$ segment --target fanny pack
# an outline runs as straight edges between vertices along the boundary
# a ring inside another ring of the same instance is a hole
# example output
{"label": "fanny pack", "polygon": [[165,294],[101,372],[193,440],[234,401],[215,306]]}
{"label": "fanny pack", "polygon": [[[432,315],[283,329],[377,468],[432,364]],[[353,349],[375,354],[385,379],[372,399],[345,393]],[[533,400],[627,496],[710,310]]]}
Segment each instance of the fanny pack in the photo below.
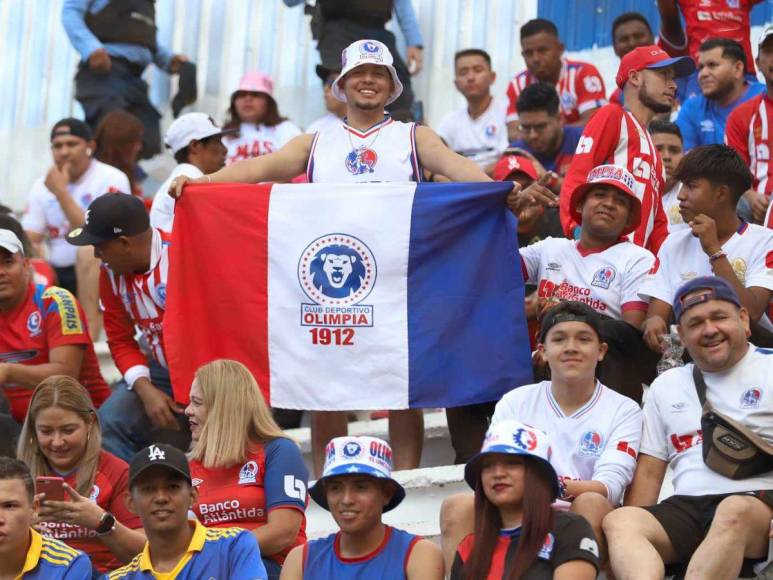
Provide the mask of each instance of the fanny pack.
{"label": "fanny pack", "polygon": [[715,472],[734,480],[744,479],[765,473],[773,470],[773,446],[747,427],[713,409],[706,399],[706,384],[700,370],[696,364],[693,368],[693,378],[702,408],[701,426],[703,439],[702,450],[704,463]]}

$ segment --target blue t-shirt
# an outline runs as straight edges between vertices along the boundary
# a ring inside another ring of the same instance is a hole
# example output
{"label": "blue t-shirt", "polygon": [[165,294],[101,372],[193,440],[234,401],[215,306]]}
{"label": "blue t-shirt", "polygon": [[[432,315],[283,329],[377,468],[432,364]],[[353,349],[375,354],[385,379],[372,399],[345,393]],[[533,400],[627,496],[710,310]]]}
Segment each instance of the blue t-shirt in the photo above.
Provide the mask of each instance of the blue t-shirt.
{"label": "blue t-shirt", "polygon": [[402,580],[406,578],[405,571],[413,546],[422,538],[387,525],[385,535],[381,545],[372,553],[361,558],[347,559],[340,556],[340,533],[332,534],[324,538],[308,542],[304,550],[303,576],[304,580],[322,579],[349,580]]}
{"label": "blue t-shirt", "polygon": [[698,145],[719,144],[724,143],[724,135],[726,122],[729,115],[737,106],[753,97],[766,91],[765,84],[756,83],[749,83],[744,94],[734,102],[724,107],[718,105],[715,101],[707,99],[703,94],[697,94],[687,99],[683,104],[679,112],[676,122],[682,133],[685,152]]}
{"label": "blue t-shirt", "polygon": [[87,555],[72,548],[58,540],[44,536],[31,529],[31,542],[20,578],[24,580],[90,580],[92,576],[92,565]]}
{"label": "blue t-shirt", "polygon": [[567,126],[563,127],[564,134],[562,143],[556,152],[550,156],[537,153],[531,149],[523,139],[512,142],[510,146],[520,148],[532,154],[543,166],[548,171],[553,171],[559,175],[563,176],[566,172],[576,150],[579,141],[582,135],[583,127],[575,126]]}
{"label": "blue t-shirt", "polygon": [[[210,578],[236,580],[267,580],[267,574],[255,536],[251,533],[240,528],[229,528],[209,529],[196,521],[193,537],[186,553],[172,572],[166,573],[176,580],[197,580]],[[103,576],[101,580],[136,579],[154,580],[159,573],[153,570],[148,544],[129,564]]]}

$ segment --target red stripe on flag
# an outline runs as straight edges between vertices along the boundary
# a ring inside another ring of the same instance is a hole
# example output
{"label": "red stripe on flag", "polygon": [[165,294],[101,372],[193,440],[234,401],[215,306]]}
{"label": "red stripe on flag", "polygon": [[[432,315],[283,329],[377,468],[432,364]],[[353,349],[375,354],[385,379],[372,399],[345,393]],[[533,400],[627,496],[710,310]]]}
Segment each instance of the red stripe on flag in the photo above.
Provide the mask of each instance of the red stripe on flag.
{"label": "red stripe on flag", "polygon": [[168,275],[167,306],[164,322],[164,341],[176,402],[187,403],[194,372],[202,365],[219,358],[234,359],[246,365],[256,378],[266,401],[270,401],[269,366],[267,344],[267,289],[268,213],[271,185],[201,184],[186,187],[184,195],[176,206]]}

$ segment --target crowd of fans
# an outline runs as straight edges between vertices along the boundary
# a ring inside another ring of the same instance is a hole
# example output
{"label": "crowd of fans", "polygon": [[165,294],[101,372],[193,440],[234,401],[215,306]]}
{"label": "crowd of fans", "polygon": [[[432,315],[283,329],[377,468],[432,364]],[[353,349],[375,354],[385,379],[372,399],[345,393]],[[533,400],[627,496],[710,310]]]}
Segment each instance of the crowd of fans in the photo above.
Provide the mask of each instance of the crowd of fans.
{"label": "crowd of fans", "polygon": [[[52,167],[31,186],[26,211],[18,222],[8,210],[0,214],[0,546],[0,578],[404,578],[415,579],[584,578],[652,579],[674,574],[696,579],[749,577],[766,564],[773,515],[773,248],[769,113],[773,112],[773,25],[751,45],[748,2],[659,0],[660,38],[642,14],[624,13],[612,25],[613,48],[621,63],[610,93],[594,64],[566,59],[557,26],[541,18],[524,23],[519,33],[526,70],[516,73],[503,96],[491,94],[496,78],[490,55],[479,47],[460,50],[454,57],[454,85],[467,102],[432,128],[422,124],[409,81],[422,65],[422,38],[410,1],[318,0],[312,17],[327,113],[304,131],[283,115],[269,75],[247,70],[232,94],[222,127],[201,111],[185,113],[174,119],[162,139],[178,165],[151,198],[138,160],[160,152],[159,114],[150,104],[141,74],[148,64],[195,77],[194,64],[157,44],[153,2],[65,0],[62,22],[82,60],[74,81],[87,120],[64,118],[51,128]],[[163,334],[175,205],[188,183],[435,181],[480,182],[513,181],[506,205],[517,216],[520,266],[527,292],[524,307],[536,383],[517,386],[499,401],[446,409],[451,442],[472,493],[448,496],[439,515],[443,547],[382,522],[407,494],[391,471],[416,468],[421,460],[424,415],[417,409],[390,411],[389,440],[349,436],[347,412],[317,410],[310,415],[315,480],[313,486],[299,447],[283,431],[298,425],[299,413],[270,407],[249,370],[238,361],[217,359],[199,368],[191,385],[173,391]],[[326,538],[306,541],[306,514],[309,498],[331,513],[340,531]],[[103,334],[122,380],[109,386],[102,376],[93,345]],[[409,42],[406,64],[384,24],[395,14]],[[667,468],[673,472],[674,495],[658,503]]]}

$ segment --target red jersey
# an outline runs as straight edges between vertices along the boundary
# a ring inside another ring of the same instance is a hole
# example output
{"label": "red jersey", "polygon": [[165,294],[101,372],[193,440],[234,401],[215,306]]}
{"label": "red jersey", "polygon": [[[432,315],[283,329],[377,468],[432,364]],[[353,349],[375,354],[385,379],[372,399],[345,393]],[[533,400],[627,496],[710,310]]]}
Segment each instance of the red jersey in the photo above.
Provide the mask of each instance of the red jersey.
{"label": "red jersey", "polygon": [[756,191],[765,194],[769,197],[773,191],[773,182],[770,178],[773,171],[770,161],[770,153],[772,141],[770,123],[773,119],[773,102],[765,93],[752,98],[735,108],[728,117],[725,130],[725,140],[727,145],[735,149],[749,167],[753,176],[753,186]]}
{"label": "red jersey", "polygon": [[[580,116],[587,111],[604,105],[606,101],[604,83],[601,76],[595,66],[585,62],[562,59],[562,66],[558,82],[555,86],[559,96],[561,115],[565,123],[574,123],[580,120]],[[516,103],[519,95],[526,86],[540,81],[527,70],[523,70],[509,84],[506,92],[508,103],[506,122],[516,121],[518,116]]]}
{"label": "red jersey", "polygon": [[[259,447],[247,455],[247,461],[225,468],[206,469],[197,459],[190,462],[192,480],[199,493],[198,499],[192,508],[201,523],[211,528],[236,526],[251,530],[266,524],[269,512],[274,509],[295,509],[305,514],[308,473],[297,445],[288,439],[279,438]],[[291,549],[306,542],[305,516],[294,544],[282,551],[267,557],[282,564]]]}
{"label": "red jersey", "polygon": [[636,193],[642,201],[642,220],[639,226],[628,238],[636,244],[648,249],[655,255],[668,233],[668,221],[662,206],[662,197],[665,187],[665,172],[662,162],[649,134],[631,113],[618,104],[610,103],[597,111],[585,126],[572,162],[563,183],[560,195],[560,210],[562,226],[569,237],[573,237],[573,230],[577,226],[570,217],[569,204],[571,193],[580,184],[586,182],[587,175],[594,167],[604,164],[614,164],[626,167],[636,180]]}
{"label": "red jersey", "polygon": [[[83,345],[85,349],[78,380],[88,391],[97,408],[110,395],[110,391],[101,374],[82,308],[74,296],[67,290],[57,287],[46,287],[41,284],[30,283],[25,299],[13,310],[0,313],[0,362],[30,365],[48,364],[51,349],[67,345]],[[11,413],[16,421],[24,422],[33,389],[12,384],[2,384],[2,388],[11,406]]]}
{"label": "red jersey", "polygon": [[[125,503],[125,496],[128,492],[128,463],[103,450],[100,454],[94,484],[87,499],[113,514],[118,522],[131,529],[142,528],[139,516],[129,511]],[[62,523],[41,523],[46,535],[60,540],[75,549],[80,550],[89,555],[94,566],[101,572],[107,572],[123,565],[98,538],[96,532],[79,526]],[[77,470],[64,478],[65,482],[72,487],[76,487]]]}
{"label": "red jersey", "polygon": [[147,360],[135,339],[135,325],[139,328],[151,349],[154,359],[163,367],[167,367],[163,344],[162,324],[166,305],[166,289],[168,269],[168,251],[171,235],[154,228],[153,232],[150,268],[146,273],[117,275],[103,265],[100,276],[100,299],[104,312],[104,326],[110,351],[117,367],[130,386],[141,376],[149,377]]}
{"label": "red jersey", "polygon": [[739,43],[744,49],[746,56],[747,73],[756,74],[753,55],[750,42],[750,14],[753,6],[762,0],[676,0],[685,22],[685,29],[684,34],[687,40],[686,45],[678,46],[672,43],[661,34],[658,43],[670,56],[691,56],[697,64],[699,48],[702,43],[709,38],[718,37],[729,38]]}
{"label": "red jersey", "polygon": [[45,286],[52,286],[57,284],[57,278],[56,273],[52,266],[46,261],[40,258],[29,258],[29,261],[34,270],[34,279],[35,283],[44,285]]}

